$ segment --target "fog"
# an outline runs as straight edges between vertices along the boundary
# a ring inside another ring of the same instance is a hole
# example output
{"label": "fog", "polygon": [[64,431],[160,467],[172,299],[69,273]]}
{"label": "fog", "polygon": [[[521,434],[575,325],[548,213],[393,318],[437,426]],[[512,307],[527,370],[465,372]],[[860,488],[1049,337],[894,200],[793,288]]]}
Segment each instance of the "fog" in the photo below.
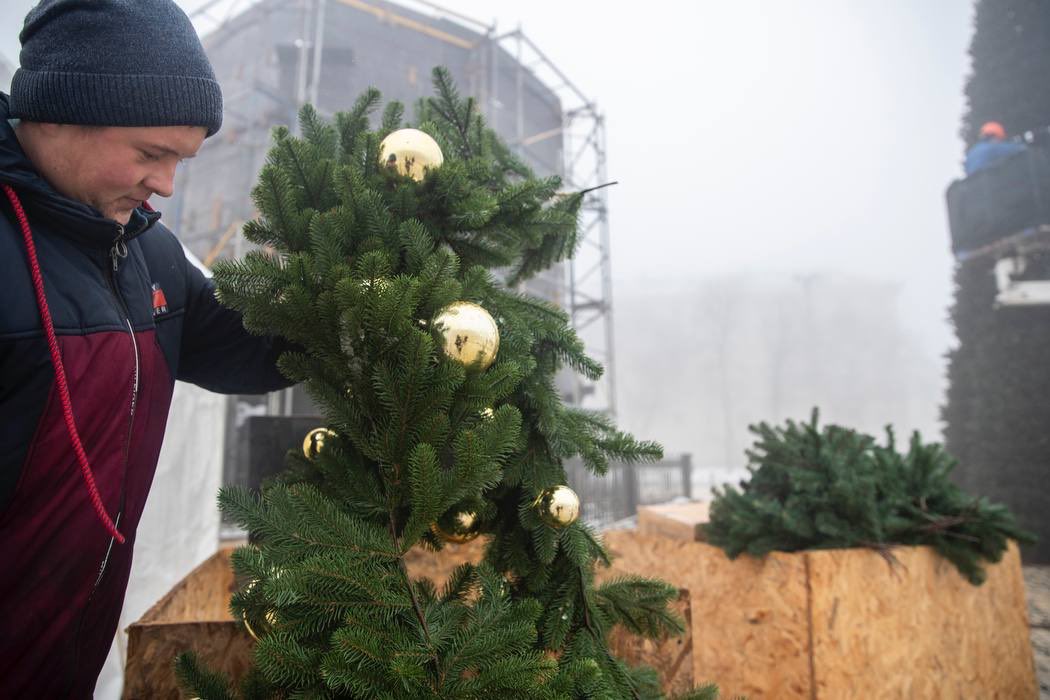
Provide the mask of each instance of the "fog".
{"label": "fog", "polygon": [[[610,178],[621,183],[609,192],[619,421],[624,427],[665,444],[668,454],[691,453],[698,467],[743,465],[750,422],[805,417],[817,405],[825,418],[874,432],[893,422],[902,436],[914,428],[939,439],[945,353],[953,339],[946,317],[951,298],[951,267],[943,191],[960,170],[962,144],[958,136],[972,12],[970,2],[791,0],[644,3],[448,0],[446,7],[508,30],[520,27],[606,114]],[[32,1],[1,0],[0,54],[17,64],[17,30]],[[225,1],[196,19],[202,32],[248,1]],[[179,4],[192,13],[204,0],[185,0]]]}

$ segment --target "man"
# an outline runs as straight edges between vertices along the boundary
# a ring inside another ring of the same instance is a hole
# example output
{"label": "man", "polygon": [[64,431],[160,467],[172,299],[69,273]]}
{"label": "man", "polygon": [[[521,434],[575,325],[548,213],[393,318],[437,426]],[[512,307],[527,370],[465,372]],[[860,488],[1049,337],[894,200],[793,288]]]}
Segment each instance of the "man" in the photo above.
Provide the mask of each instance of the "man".
{"label": "man", "polygon": [[1005,141],[1005,131],[1001,124],[993,121],[985,123],[980,129],[978,142],[967,151],[964,167],[967,176],[979,171],[993,166],[1013,155],[1024,151],[1026,147],[1022,143]]}
{"label": "man", "polygon": [[190,21],[171,0],[44,0],[27,15],[21,36],[22,50],[10,97],[0,94],[0,617],[0,697],[90,697],[115,633],[130,570],[136,529],[152,480],[176,378],[219,392],[260,393],[289,385],[274,367],[283,343],[247,334],[238,314],[218,305],[212,285],[186,260],[179,242],[144,201],[153,195],[170,196],[177,162],[194,156],[206,138],[221,128],[221,91]]}

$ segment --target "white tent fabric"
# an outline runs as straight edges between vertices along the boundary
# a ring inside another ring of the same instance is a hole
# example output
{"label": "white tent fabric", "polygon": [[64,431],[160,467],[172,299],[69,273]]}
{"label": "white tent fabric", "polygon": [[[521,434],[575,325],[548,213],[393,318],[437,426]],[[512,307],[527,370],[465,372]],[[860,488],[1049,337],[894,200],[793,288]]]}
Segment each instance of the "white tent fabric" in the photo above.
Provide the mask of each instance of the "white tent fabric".
{"label": "white tent fabric", "polygon": [[[219,541],[220,517],[215,497],[222,481],[223,452],[227,397],[211,393],[192,385],[177,382],[165,436],[152,488],[137,533],[133,565],[118,632],[96,687],[95,697],[102,700],[116,700],[121,696],[127,644],[126,628],[137,620],[195,566],[216,551]],[[210,276],[209,272],[186,250],[187,258]]]}

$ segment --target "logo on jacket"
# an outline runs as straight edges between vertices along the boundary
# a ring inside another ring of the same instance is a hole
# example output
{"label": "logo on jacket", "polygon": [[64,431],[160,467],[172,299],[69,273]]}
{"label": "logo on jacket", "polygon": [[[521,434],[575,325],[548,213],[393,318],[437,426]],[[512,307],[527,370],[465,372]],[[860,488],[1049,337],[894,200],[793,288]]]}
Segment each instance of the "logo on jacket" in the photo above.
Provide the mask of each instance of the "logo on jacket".
{"label": "logo on jacket", "polygon": [[153,318],[168,311],[167,301],[163,291],[158,283],[152,283],[152,312]]}

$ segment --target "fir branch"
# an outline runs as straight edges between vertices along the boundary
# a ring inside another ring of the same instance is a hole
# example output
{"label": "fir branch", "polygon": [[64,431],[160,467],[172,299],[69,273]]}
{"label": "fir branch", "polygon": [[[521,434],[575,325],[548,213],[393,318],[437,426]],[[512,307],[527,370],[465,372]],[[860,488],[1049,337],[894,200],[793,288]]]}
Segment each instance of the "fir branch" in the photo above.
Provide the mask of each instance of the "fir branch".
{"label": "fir branch", "polygon": [[202,667],[195,653],[191,652],[185,652],[177,657],[175,664],[175,674],[179,685],[187,694],[197,697],[201,700],[234,700],[229,682],[222,674],[216,673]]}
{"label": "fir branch", "polygon": [[337,113],[336,118],[336,127],[340,137],[340,161],[344,163],[350,163],[358,160],[361,153],[361,139],[367,130],[369,116],[379,104],[381,97],[380,92],[373,87],[365,91],[357,100],[349,113]]}
{"label": "fir branch", "polygon": [[400,128],[402,119],[404,114],[404,105],[397,101],[389,102],[384,110],[380,133],[384,136]]}
{"label": "fir branch", "polygon": [[718,491],[711,507],[711,520],[705,527],[710,542],[724,548],[731,558],[745,552],[758,557],[772,550],[789,551],[860,546],[873,548],[893,566],[897,563],[889,545],[928,545],[950,560],[972,584],[983,582],[982,561],[997,561],[1007,547],[1008,539],[1029,542],[1033,536],[1021,529],[1006,509],[966,495],[949,478],[955,462],[938,444],[924,445],[916,432],[906,454],[897,451],[892,429],[887,430],[886,445],[878,445],[872,437],[836,425],[819,427],[816,409],[808,423],[789,422],[776,428],[763,423],[751,428],[759,438],[748,453],[751,477],[738,491],[730,486]]}
{"label": "fir branch", "polygon": [[430,103],[432,108],[442,116],[455,130],[460,138],[460,144],[461,156],[465,159],[470,159],[474,155],[469,133],[476,105],[473,98],[468,98],[465,103],[461,101],[450,74],[446,68],[436,67],[433,71],[432,76],[435,89],[438,93],[438,98],[431,98]]}
{"label": "fir branch", "polygon": [[[401,574],[403,584],[409,595],[413,612],[416,617],[423,640],[432,659],[436,661],[433,651],[433,645],[427,620],[416,594],[415,588],[408,574],[403,555],[398,560],[398,567]],[[393,507],[389,511],[389,534],[396,550],[403,552],[404,548],[397,532],[397,524]]]}

